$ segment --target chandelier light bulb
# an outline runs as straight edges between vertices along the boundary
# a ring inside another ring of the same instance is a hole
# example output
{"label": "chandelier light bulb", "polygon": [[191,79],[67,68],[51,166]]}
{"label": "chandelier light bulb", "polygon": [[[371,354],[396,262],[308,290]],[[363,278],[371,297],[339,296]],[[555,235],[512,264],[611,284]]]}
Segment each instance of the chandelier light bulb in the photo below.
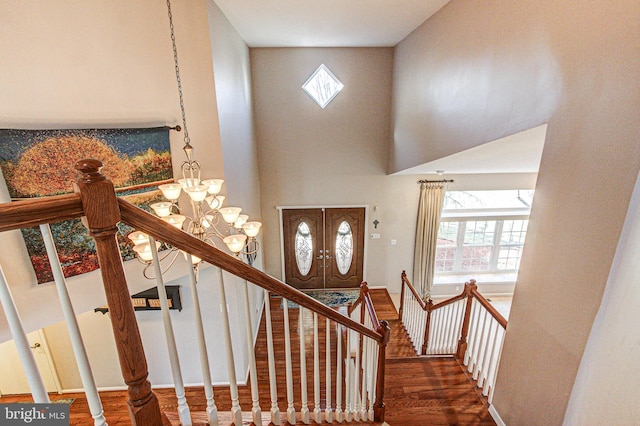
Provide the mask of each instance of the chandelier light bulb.
{"label": "chandelier light bulb", "polygon": [[182,188],[180,184],[173,183],[171,184],[167,184],[159,185],[158,187],[162,192],[165,198],[170,199],[168,200],[174,201],[178,199]]}
{"label": "chandelier light bulb", "polygon": [[262,223],[260,222],[254,221],[252,222],[248,222],[242,225],[242,227],[245,233],[248,237],[252,238],[257,236],[262,225]]}
{"label": "chandelier light bulb", "polygon": [[220,209],[219,210],[223,217],[223,220],[230,225],[234,223],[238,218],[242,209],[243,208],[237,207],[228,207]]}
{"label": "chandelier light bulb", "polygon": [[228,236],[223,239],[224,243],[228,246],[229,250],[236,254],[240,252],[243,248],[246,242],[247,236],[242,234],[232,235]]}
{"label": "chandelier light bulb", "polygon": [[181,215],[174,214],[166,217],[160,218],[164,221],[170,224],[179,229],[182,229],[182,226],[186,218],[185,216]]}
{"label": "chandelier light bulb", "polygon": [[[137,253],[139,258],[146,262],[152,261],[153,257],[151,250],[151,246],[149,242],[145,242],[147,243],[142,243],[137,245],[132,249]],[[156,241],[156,249],[160,248],[160,243]]]}
{"label": "chandelier light bulb", "polygon": [[150,205],[150,206],[159,217],[166,217],[170,215],[172,211],[170,211],[172,203],[168,202],[158,202],[160,203],[155,203]]}
{"label": "chandelier light bulb", "polygon": [[201,220],[201,225],[206,229],[207,229],[212,226],[213,221],[214,217],[213,215],[205,215]]}
{"label": "chandelier light bulb", "polygon": [[201,183],[209,188],[207,190],[209,194],[211,194],[215,195],[219,193],[222,187],[222,185],[224,181],[223,179],[206,179],[208,180],[203,180]]}
{"label": "chandelier light bulb", "polygon": [[149,241],[149,236],[143,232],[137,231],[136,231],[129,233],[128,238],[133,242],[134,246],[137,245],[150,242]]}
{"label": "chandelier light bulb", "polygon": [[248,215],[240,214],[237,219],[234,223],[233,227],[240,229],[247,221],[249,217]]}
{"label": "chandelier light bulb", "polygon": [[194,202],[200,202],[206,199],[207,193],[207,185],[196,185],[194,186],[189,186],[184,188],[185,191],[190,197]]}
{"label": "chandelier light bulb", "polygon": [[184,190],[185,189],[189,187],[194,187],[200,184],[200,180],[197,178],[184,178],[178,180],[178,181]]}

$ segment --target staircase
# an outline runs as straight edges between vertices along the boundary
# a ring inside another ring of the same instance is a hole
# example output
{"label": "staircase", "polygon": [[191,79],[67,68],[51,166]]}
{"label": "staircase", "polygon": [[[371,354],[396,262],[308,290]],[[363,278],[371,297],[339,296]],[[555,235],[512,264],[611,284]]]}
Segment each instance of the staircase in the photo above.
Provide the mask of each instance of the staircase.
{"label": "staircase", "polygon": [[[485,323],[468,319],[485,315],[488,303],[469,285],[459,297],[434,306],[411,298],[416,292],[403,274],[403,291],[400,320],[387,292],[370,292],[364,282],[354,310],[345,308],[333,309],[175,227],[116,197],[112,184],[99,173],[101,162],[94,160],[82,160],[76,164],[81,176],[77,182],[77,193],[0,205],[0,232],[40,225],[85,390],[85,395],[74,395],[78,400],[71,414],[71,425],[93,423],[97,426],[128,423],[144,426],[207,424],[297,424],[347,422],[354,424],[392,424],[405,425],[482,423],[488,420],[486,401],[460,366],[461,359],[474,379],[493,385],[498,352],[489,342],[498,342],[492,323],[485,329]],[[174,383],[174,389],[152,389],[148,379],[147,364],[116,239],[119,221],[148,234],[156,276],[161,277],[155,240],[165,242],[214,266],[218,280],[197,285],[217,285],[220,297],[216,304],[227,306],[223,271],[239,279],[240,288],[244,289],[244,322],[247,326],[247,346],[251,373],[246,386],[237,386],[232,341],[227,310],[221,309],[222,324],[215,339],[226,348],[229,386],[213,389],[195,278],[190,262],[186,267],[196,312],[194,324],[198,342],[204,387],[185,389],[163,282],[158,278],[157,285]],[[66,285],[47,223],[80,217],[95,242],[123,379],[129,388],[115,404],[111,393],[97,393]],[[38,372],[4,274],[0,274],[0,299],[29,380],[35,403],[46,403],[50,401]],[[247,287],[251,284],[263,288],[265,307],[256,344],[251,339],[251,311]],[[431,343],[449,342],[459,337],[456,353],[436,358],[415,356],[421,332],[423,353],[435,353]],[[463,323],[447,330],[444,318],[461,318],[460,302],[467,303]],[[297,303],[297,308],[289,308],[286,300]],[[77,407],[85,409],[84,415],[75,412]],[[428,326],[433,316],[435,327]]]}
{"label": "staircase", "polygon": [[[386,289],[371,289],[370,294],[379,317],[388,321],[391,330],[387,353],[385,389],[385,422],[390,425],[412,426],[435,425],[496,425],[488,412],[488,402],[472,378],[453,356],[418,356],[398,315]],[[201,390],[194,389],[186,395],[192,407],[193,426],[207,425],[206,415],[203,410],[205,402],[202,397],[198,402],[198,395],[203,395]],[[175,398],[172,392],[158,390],[156,393],[171,425],[181,425],[176,413]],[[268,376],[264,372],[268,371],[266,355],[257,351],[256,356],[259,382],[265,389],[259,393],[268,395]],[[281,323],[282,313],[280,298],[271,298],[271,320],[276,324]],[[240,387],[240,404],[244,407],[252,404],[249,387]],[[265,322],[263,317],[256,342],[256,348],[264,347],[266,340]],[[220,412],[221,424],[231,424],[230,413]],[[216,388],[214,392],[226,401],[227,388]],[[278,378],[278,388],[285,388],[285,377],[282,373]],[[251,424],[251,416],[248,412],[244,418],[245,425]],[[358,425],[374,425],[382,423],[370,422],[354,422]],[[304,320],[310,328],[311,315],[306,315]],[[264,424],[268,424],[270,418],[263,413]],[[286,404],[286,398],[280,398],[279,405]],[[267,397],[260,405],[267,406],[269,402]],[[297,325],[297,315],[289,317]],[[278,330],[274,330],[275,337],[282,334]],[[284,358],[284,354],[277,354],[277,358]],[[297,425],[305,424],[298,418]],[[346,308],[339,308],[341,312],[346,313]],[[286,424],[286,418],[282,417],[282,424]],[[309,371],[309,378],[314,373]],[[275,342],[277,347],[282,346]]]}

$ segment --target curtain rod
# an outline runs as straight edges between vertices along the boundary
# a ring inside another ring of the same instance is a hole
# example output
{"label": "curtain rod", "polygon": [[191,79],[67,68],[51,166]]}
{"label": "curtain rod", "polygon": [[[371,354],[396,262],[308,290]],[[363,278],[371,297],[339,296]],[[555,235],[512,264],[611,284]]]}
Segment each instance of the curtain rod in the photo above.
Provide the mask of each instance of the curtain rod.
{"label": "curtain rod", "polygon": [[174,126],[165,126],[170,130],[174,130],[180,132],[182,129],[180,125],[176,125]]}
{"label": "curtain rod", "polygon": [[421,180],[417,181],[418,184],[425,183],[451,183],[455,181],[453,180],[448,180],[444,179],[442,180]]}

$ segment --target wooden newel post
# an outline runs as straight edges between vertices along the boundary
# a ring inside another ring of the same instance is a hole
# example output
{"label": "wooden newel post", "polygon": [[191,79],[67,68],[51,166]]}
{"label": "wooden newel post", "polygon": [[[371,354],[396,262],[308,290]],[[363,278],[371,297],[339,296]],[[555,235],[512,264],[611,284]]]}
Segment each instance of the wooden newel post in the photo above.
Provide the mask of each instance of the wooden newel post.
{"label": "wooden newel post", "polygon": [[390,328],[388,322],[385,320],[381,320],[379,324],[380,325],[379,330],[382,331],[384,337],[378,346],[377,376],[376,385],[376,392],[374,408],[374,422],[384,422],[385,407],[384,400],[385,367],[386,363],[386,348],[390,338]]}
{"label": "wooden newel post", "polygon": [[100,160],[86,159],[77,162],[75,167],[82,174],[76,183],[75,191],[80,194],[85,215],[82,219],[90,234],[94,238],[114,335],[123,377],[128,387],[129,398],[128,402],[132,425],[162,425],[162,416],[157,399],[147,378],[148,370],[141,339],[127,284],[116,236],[117,224],[121,219],[113,184],[100,173],[100,169],[103,165]]}
{"label": "wooden newel post", "polygon": [[403,269],[401,276],[401,286],[400,303],[398,316],[401,321],[403,317],[404,299],[404,295],[406,283],[405,282],[406,277],[406,273]]}
{"label": "wooden newel post", "polygon": [[471,311],[473,299],[471,296],[471,291],[477,288],[476,281],[472,279],[469,283],[465,283],[465,292],[467,299],[463,323],[461,332],[461,336],[457,346],[456,355],[457,360],[463,360],[465,352],[466,352],[468,343],[467,340],[469,328]]}
{"label": "wooden newel post", "polygon": [[431,316],[433,309],[433,304],[434,306],[433,300],[429,297],[426,307],[427,314],[424,334],[423,343],[421,350],[421,355],[426,355],[428,347],[430,331],[431,320]]}

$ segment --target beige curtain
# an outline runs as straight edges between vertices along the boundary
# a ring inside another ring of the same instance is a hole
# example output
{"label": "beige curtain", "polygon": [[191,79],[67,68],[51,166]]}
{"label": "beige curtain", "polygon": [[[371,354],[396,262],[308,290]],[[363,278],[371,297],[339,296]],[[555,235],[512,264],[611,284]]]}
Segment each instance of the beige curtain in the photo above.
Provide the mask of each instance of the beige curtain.
{"label": "beige curtain", "polygon": [[437,237],[444,198],[446,191],[446,182],[435,182],[421,181],[416,231],[413,274],[413,283],[416,289],[422,296],[425,301],[431,297],[431,291],[433,284],[434,271]]}

